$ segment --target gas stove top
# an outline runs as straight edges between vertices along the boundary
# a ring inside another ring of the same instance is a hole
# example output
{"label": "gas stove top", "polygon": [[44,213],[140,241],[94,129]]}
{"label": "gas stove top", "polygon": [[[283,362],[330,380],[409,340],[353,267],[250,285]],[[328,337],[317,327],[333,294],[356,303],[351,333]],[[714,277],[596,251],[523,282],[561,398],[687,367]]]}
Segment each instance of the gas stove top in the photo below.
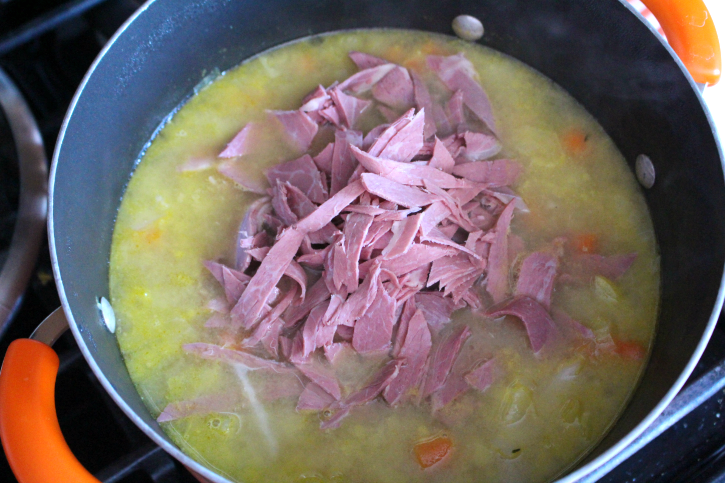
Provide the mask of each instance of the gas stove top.
{"label": "gas stove top", "polygon": [[[37,122],[45,147],[46,157],[50,159],[57,135],[68,105],[85,72],[110,36],[141,4],[135,0],[39,0],[32,2],[17,0],[0,0],[0,66],[19,88]],[[606,482],[725,482],[725,322],[721,319],[704,355],[682,392],[648,431],[629,448],[625,455],[591,478]],[[118,408],[98,382],[79,351],[71,334],[67,332],[54,346],[60,357],[60,367],[56,387],[56,404],[60,426],[70,447],[84,466],[103,482],[152,482],[181,483],[196,482],[189,472],[146,437]],[[0,328],[0,359],[13,339],[28,336],[47,315],[60,305],[52,275],[46,237],[43,242],[32,269],[31,278],[7,325]],[[13,229],[16,225],[19,196],[18,155],[10,138],[7,119],[0,112],[0,271],[5,263]],[[715,114],[716,122],[725,118],[725,85],[705,93],[709,103],[724,105]],[[0,481],[16,482],[4,457],[0,455]]]}

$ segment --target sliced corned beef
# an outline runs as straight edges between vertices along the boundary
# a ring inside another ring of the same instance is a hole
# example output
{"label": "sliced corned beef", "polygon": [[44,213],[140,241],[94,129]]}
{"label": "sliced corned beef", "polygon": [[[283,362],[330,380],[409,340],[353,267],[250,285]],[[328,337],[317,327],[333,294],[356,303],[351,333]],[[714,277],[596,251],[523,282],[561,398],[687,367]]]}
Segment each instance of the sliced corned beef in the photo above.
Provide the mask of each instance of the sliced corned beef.
{"label": "sliced corned beef", "polygon": [[559,330],[566,336],[570,338],[576,338],[590,340],[595,340],[596,336],[592,330],[569,316],[566,312],[553,306],[551,310],[551,315]]}
{"label": "sliced corned beef", "polygon": [[443,386],[465,341],[470,337],[471,333],[469,327],[464,325],[458,327],[453,330],[442,340],[437,343],[431,353],[428,365],[428,370],[421,395],[424,398],[432,394]]}
{"label": "sliced corned beef", "polygon": [[265,359],[258,357],[246,352],[228,349],[216,345],[205,343],[193,343],[182,346],[184,350],[189,353],[194,354],[204,359],[220,361],[230,364],[236,364],[244,367],[249,370],[269,369],[278,372],[283,372],[291,370],[288,366],[275,360]]}
{"label": "sliced corned beef", "polygon": [[285,272],[301,243],[305,233],[297,229],[291,228],[285,230],[271,249],[268,255],[262,262],[255,275],[250,281],[236,305],[232,310],[232,314],[240,318],[245,328],[251,328],[256,321],[266,301]]}
{"label": "sliced corned beef", "polygon": [[350,146],[362,146],[362,133],[350,130],[344,131],[337,130],[335,134],[335,140],[332,157],[330,194],[333,195],[347,185],[349,180],[355,169],[357,163],[350,150]]}
{"label": "sliced corned beef", "polygon": [[389,270],[399,276],[403,275],[414,270],[423,265],[426,265],[440,258],[454,254],[454,250],[450,248],[425,244],[415,243],[403,254],[394,258],[387,259],[382,262],[382,267]]}
{"label": "sliced corned beef", "polygon": [[248,122],[235,136],[227,145],[225,149],[219,154],[219,157],[224,158],[231,158],[244,155],[249,153],[253,147],[254,143],[255,132],[259,127],[258,123]]}
{"label": "sliced corned beef", "polygon": [[242,294],[251,279],[249,276],[239,271],[235,270],[213,261],[208,261],[203,264],[214,276],[224,289],[226,298],[229,304],[235,304]]}
{"label": "sliced corned beef", "polygon": [[271,111],[271,113],[281,124],[287,139],[291,146],[295,148],[300,152],[304,152],[308,150],[312,141],[318,130],[318,124],[311,119],[306,113],[300,110],[293,111]]}
{"label": "sliced corned beef", "polygon": [[266,174],[271,186],[275,186],[277,180],[284,182],[288,182],[300,190],[312,201],[316,203],[322,203],[327,199],[328,195],[322,184],[320,176],[320,172],[312,158],[307,153],[300,158],[277,165],[267,170]]}
{"label": "sliced corned beef", "polygon": [[386,350],[390,348],[393,328],[395,322],[396,302],[383,287],[382,282],[378,279],[378,287],[376,297],[366,312],[355,324],[352,345],[355,350],[360,353],[373,352]]}
{"label": "sliced corned beef", "polygon": [[466,382],[472,387],[482,392],[489,388],[493,383],[495,381],[498,363],[494,357],[469,372],[465,377]]}
{"label": "sliced corned beef", "polygon": [[440,199],[439,197],[413,187],[406,186],[378,175],[371,173],[365,173],[361,175],[361,180],[366,190],[371,193],[382,198],[396,203],[409,208],[426,206]]}
{"label": "sliced corned beef", "polygon": [[399,373],[401,362],[395,360],[391,360],[386,363],[375,376],[370,383],[361,389],[353,393],[344,400],[344,406],[357,406],[365,404],[371,401],[381,393]]}
{"label": "sliced corned beef", "polygon": [[383,366],[373,379],[371,383],[347,397],[344,401],[334,403],[329,407],[336,410],[335,414],[327,420],[321,421],[320,429],[331,429],[339,427],[342,420],[349,415],[351,408],[365,404],[376,398],[389,384],[398,375],[400,367],[400,362],[396,360],[391,360]]}
{"label": "sliced corned beef", "polygon": [[359,286],[357,290],[348,297],[340,308],[335,318],[329,321],[328,325],[332,324],[337,325],[341,324],[346,325],[353,326],[356,321],[365,314],[377,296],[378,283],[377,282],[380,272],[380,262],[375,260],[365,277],[363,283]]}
{"label": "sliced corned beef", "polygon": [[338,337],[344,341],[351,342],[353,338],[354,332],[354,327],[345,325],[338,325],[336,328],[336,337]]}
{"label": "sliced corned beef", "polygon": [[558,257],[550,253],[542,252],[535,252],[524,259],[520,269],[515,293],[518,295],[523,295],[531,297],[547,309],[549,309],[559,264]]}
{"label": "sliced corned beef", "polygon": [[404,303],[401,311],[397,329],[391,354],[392,358],[398,358],[406,337],[409,323],[416,311],[416,304],[415,300],[411,298]]}
{"label": "sliced corned beef", "polygon": [[521,165],[515,161],[507,159],[501,159],[492,161],[478,161],[461,164],[457,164],[451,172],[455,175],[460,176],[471,181],[486,184],[490,186],[511,186],[515,183],[522,171]]}
{"label": "sliced corned beef", "polygon": [[330,298],[330,292],[325,284],[324,279],[320,278],[307,292],[307,296],[303,302],[299,305],[290,307],[288,311],[284,316],[287,327],[291,327],[309,314],[312,309],[329,298]]}
{"label": "sliced corned beef", "polygon": [[[242,341],[241,345],[244,347],[253,347],[263,340],[268,340],[272,338],[276,341],[285,322],[280,317],[284,311],[288,308],[299,293],[298,287],[294,287],[287,292],[280,302],[277,303],[270,313],[267,314],[250,336]],[[276,357],[277,347],[269,347],[271,356]]]}
{"label": "sliced corned beef", "polygon": [[410,109],[394,122],[384,129],[377,137],[367,151],[374,156],[380,156],[382,152],[394,136],[411,122],[415,114],[415,109]]}
{"label": "sliced corned beef", "polygon": [[406,185],[413,186],[424,186],[424,179],[434,183],[441,188],[447,189],[454,188],[461,188],[473,186],[470,182],[455,177],[441,170],[428,166],[390,160],[381,157],[377,157],[353,147],[351,150],[355,158],[371,173],[377,174],[382,176],[389,180]]}
{"label": "sliced corned beef", "polygon": [[424,211],[420,229],[423,236],[427,235],[431,230],[437,227],[439,223],[451,215],[450,209],[441,201],[437,201],[433,203]]}
{"label": "sliced corned beef", "polygon": [[334,243],[331,250],[328,253],[328,258],[324,266],[325,273],[322,275],[327,281],[332,280],[332,285],[327,285],[331,292],[340,295],[342,295],[347,292],[347,288],[343,288],[347,275],[345,269],[348,260],[344,246],[345,238],[342,234]]}
{"label": "sliced corned beef", "polygon": [[436,125],[433,113],[433,103],[428,88],[422,80],[416,73],[411,71],[411,76],[414,88],[414,97],[417,110],[424,110],[425,114],[425,122],[424,135],[425,139],[428,139],[436,133]]}
{"label": "sliced corned beef", "polygon": [[382,256],[385,258],[394,258],[405,253],[412,245],[414,239],[418,233],[423,214],[419,213],[405,218],[404,220],[394,222],[391,230],[393,235],[387,246],[383,249]]}
{"label": "sliced corned beef", "polygon": [[489,99],[481,85],[474,80],[476,73],[471,63],[461,54],[451,56],[428,56],[427,61],[428,65],[451,91],[461,91],[465,105],[495,134],[497,133],[494,117]]}
{"label": "sliced corned beef", "polygon": [[343,419],[347,417],[351,411],[351,407],[341,407],[328,419],[322,420],[320,424],[320,429],[323,430],[331,429],[335,429],[339,427]]}
{"label": "sliced corned beef", "polygon": [[363,140],[362,149],[367,152],[371,147],[377,140],[390,126],[389,124],[380,124],[369,131],[365,136]]}
{"label": "sliced corned beef", "polygon": [[[250,205],[241,222],[238,231],[236,243],[237,244],[236,255],[236,269],[243,272],[249,267],[250,257],[246,255],[246,250],[252,248],[257,248],[263,246],[262,239],[257,239],[253,238],[262,231],[264,223],[264,216],[272,212],[272,207],[270,197],[261,197]],[[248,245],[243,244],[243,240],[251,239],[251,243]]]}
{"label": "sliced corned beef", "polygon": [[335,362],[339,356],[347,350],[353,351],[349,342],[343,341],[345,342],[334,342],[328,345],[323,345],[325,356],[328,360],[334,366]]}
{"label": "sliced corned beef", "polygon": [[308,378],[313,382],[320,386],[324,391],[331,395],[334,399],[339,400],[341,397],[341,392],[338,380],[335,376],[334,372],[329,364],[314,357],[312,357],[308,363],[300,364],[295,364],[298,369]]}
{"label": "sliced corned beef", "polygon": [[[410,121],[398,130],[382,150],[378,156],[380,157],[397,161],[410,161],[420,150],[424,144],[424,111],[419,111]],[[407,119],[405,114],[402,119]]]}
{"label": "sliced corned beef", "polygon": [[167,405],[156,420],[160,423],[167,422],[185,418],[194,415],[200,415],[217,412],[232,412],[236,406],[241,405],[237,394],[231,391],[221,393],[203,396],[194,399],[174,402]]}
{"label": "sliced corned beef", "polygon": [[390,63],[384,59],[365,53],[356,51],[352,51],[347,54],[353,62],[357,65],[358,69],[362,70],[366,69]]}
{"label": "sliced corned beef", "polygon": [[[372,102],[368,100],[360,99],[356,97],[345,94],[340,88],[334,88],[329,91],[330,95],[338,114],[340,124],[348,129],[353,129],[364,111],[368,109]],[[362,143],[362,137],[359,142]]]}
{"label": "sliced corned beef", "polygon": [[324,173],[330,174],[332,170],[332,158],[334,146],[334,142],[329,142],[317,155],[313,157],[313,160],[320,171]]}
{"label": "sliced corned beef", "polygon": [[465,393],[470,388],[469,384],[462,375],[455,372],[453,372],[448,377],[442,387],[431,395],[431,405],[433,412],[439,411]]}
{"label": "sliced corned beef", "polygon": [[526,296],[517,296],[490,307],[486,312],[486,315],[493,318],[508,315],[514,316],[520,319],[524,324],[534,353],[538,353],[546,343],[554,337],[557,332],[557,328],[555,324],[544,307],[533,299]]}
{"label": "sliced corned beef", "polygon": [[433,262],[432,268],[428,277],[427,286],[430,286],[436,283],[440,283],[441,288],[444,287],[453,280],[469,271],[470,269],[475,268],[471,261],[466,255],[460,253],[455,255],[441,258]]}
{"label": "sliced corned beef", "polygon": [[283,328],[284,328],[285,322],[281,317],[276,317],[270,324],[267,330],[261,337],[260,344],[265,351],[273,358],[278,359],[279,357],[279,338]]}
{"label": "sliced corned beef", "polygon": [[248,165],[237,160],[231,159],[221,163],[217,167],[217,171],[241,186],[244,190],[263,195],[266,195],[266,187],[263,181],[252,175]]}
{"label": "sliced corned beef", "polygon": [[455,165],[455,161],[443,143],[436,137],[434,141],[432,156],[429,162],[429,166],[440,170],[447,173],[451,173]]}
{"label": "sliced corned beef", "polygon": [[303,357],[307,358],[310,355],[319,347],[323,347],[332,344],[335,333],[335,327],[331,326],[324,326],[323,319],[328,307],[325,303],[321,303],[312,309],[302,329],[303,347]]}
{"label": "sliced corned beef", "polygon": [[415,295],[415,304],[425,317],[432,331],[436,336],[450,322],[452,313],[456,310],[462,308],[466,305],[460,302],[456,303],[452,298],[443,296],[440,292],[421,292]]}
{"label": "sliced corned beef", "polygon": [[327,392],[320,386],[313,382],[309,382],[305,387],[299,398],[296,408],[297,411],[304,410],[323,410],[330,406],[336,399]]}
{"label": "sliced corned beef", "polygon": [[463,93],[458,89],[450,98],[446,105],[446,109],[448,116],[448,120],[453,130],[457,131],[461,129],[467,128],[463,102]]}
{"label": "sliced corned beef", "polygon": [[315,89],[306,96],[302,101],[301,111],[309,113],[310,112],[317,111],[326,107],[329,105],[330,97],[326,90],[322,85],[318,85]]}
{"label": "sliced corned beef", "polygon": [[486,159],[499,153],[502,147],[496,137],[488,134],[476,132],[467,131],[462,134],[466,148],[461,152],[460,156],[468,161],[478,161]]}
{"label": "sliced corned beef", "polygon": [[294,213],[289,205],[288,200],[289,195],[288,190],[289,184],[277,180],[272,189],[272,205],[277,216],[285,225],[289,226],[294,224],[299,220],[298,216]]}
{"label": "sliced corned beef", "polygon": [[335,217],[347,206],[365,191],[365,188],[359,180],[351,183],[332,196],[315,210],[312,214],[300,221],[297,225],[297,229],[304,234],[319,230],[329,223]]}
{"label": "sliced corned beef", "polygon": [[359,213],[355,213],[350,215],[346,221],[344,231],[344,238],[345,242],[344,251],[346,255],[345,266],[343,273],[345,275],[344,282],[349,293],[354,292],[358,286],[359,272],[358,268],[359,264],[360,254],[369,229],[373,221],[373,216]]}
{"label": "sliced corned beef", "polygon": [[488,259],[488,274],[486,288],[493,299],[494,303],[498,303],[505,299],[509,291],[509,268],[508,245],[508,232],[514,209],[514,203],[509,203],[501,214],[496,224],[494,238],[491,244]]}
{"label": "sliced corned beef", "polygon": [[215,312],[226,314],[228,314],[230,308],[229,304],[225,299],[219,298],[214,298],[209,301],[206,306],[209,309]]}
{"label": "sliced corned beef", "polygon": [[431,348],[431,334],[424,316],[422,312],[418,309],[409,321],[404,341],[396,359],[402,361],[399,372],[383,392],[383,396],[388,403],[394,406],[404,401],[409,397],[412,390],[418,387],[425,369],[425,364]]}
{"label": "sliced corned beef", "polygon": [[298,219],[304,218],[313,212],[317,207],[300,189],[288,182],[285,183],[287,194],[287,204]]}
{"label": "sliced corned beef", "polygon": [[458,303],[466,296],[483,274],[483,270],[479,268],[474,267],[451,283],[446,286],[445,295],[451,295],[454,302]]}
{"label": "sliced corned beef", "polygon": [[342,127],[342,121],[340,118],[340,110],[336,105],[331,105],[323,109],[309,114],[319,116],[323,123],[326,121],[330,123],[336,127]]}
{"label": "sliced corned beef", "polygon": [[373,86],[389,72],[395,68],[395,64],[387,63],[368,68],[362,70],[348,78],[337,86],[338,88],[344,91],[348,91],[354,94],[360,94],[371,90]]}
{"label": "sliced corned beef", "polygon": [[415,104],[413,84],[411,77],[407,69],[397,65],[378,81],[372,88],[372,95],[376,100],[393,108],[399,110],[409,109]]}

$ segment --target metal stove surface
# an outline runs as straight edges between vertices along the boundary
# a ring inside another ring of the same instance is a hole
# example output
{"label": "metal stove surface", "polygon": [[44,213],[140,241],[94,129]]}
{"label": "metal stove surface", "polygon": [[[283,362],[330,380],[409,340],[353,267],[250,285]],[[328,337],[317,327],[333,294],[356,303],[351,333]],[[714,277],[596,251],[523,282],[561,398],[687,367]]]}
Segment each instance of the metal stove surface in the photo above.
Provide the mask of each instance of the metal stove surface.
{"label": "metal stove surface", "polygon": [[[13,79],[24,95],[39,125],[49,160],[65,112],[78,84],[105,41],[141,3],[135,0],[40,0],[30,3],[19,0],[0,0],[0,65]],[[685,388],[656,424],[631,449],[629,458],[620,462],[606,474],[595,475],[605,482],[725,482],[725,351],[725,321],[721,320],[705,353]],[[116,406],[100,385],[80,353],[70,333],[66,333],[54,347],[61,358],[56,388],[56,403],[60,425],[68,443],[82,464],[102,481],[125,483],[137,482],[190,483],[196,481],[185,469],[148,439]],[[50,265],[46,241],[41,250],[28,288],[12,322],[0,337],[0,358],[4,356],[10,342],[17,338],[28,337],[35,328],[59,303]],[[13,155],[5,137],[0,137],[0,177],[0,188],[8,201],[0,209],[12,206],[15,187],[7,173],[13,174]],[[0,459],[0,481],[15,481],[4,455]],[[11,210],[0,218],[0,243],[8,223],[15,223]],[[0,205],[7,200],[0,195]]]}

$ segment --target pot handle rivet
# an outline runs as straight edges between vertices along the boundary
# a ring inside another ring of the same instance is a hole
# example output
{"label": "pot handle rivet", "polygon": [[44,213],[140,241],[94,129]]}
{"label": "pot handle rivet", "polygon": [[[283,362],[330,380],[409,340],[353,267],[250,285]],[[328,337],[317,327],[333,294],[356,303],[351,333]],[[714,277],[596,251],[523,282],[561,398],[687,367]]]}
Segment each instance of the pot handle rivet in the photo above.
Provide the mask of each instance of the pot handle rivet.
{"label": "pot handle rivet", "polygon": [[646,154],[641,154],[636,158],[635,167],[636,176],[638,180],[643,187],[647,189],[652,188],[655,182],[655,168],[650,158]]}
{"label": "pot handle rivet", "polygon": [[112,334],[115,333],[116,325],[116,320],[115,313],[109,301],[105,297],[101,297],[97,299],[97,303],[102,320],[107,328]]}
{"label": "pot handle rivet", "polygon": [[484,33],[484,28],[480,20],[470,15],[460,15],[455,17],[452,23],[452,29],[457,36],[464,40],[471,41],[475,41],[481,38]]}

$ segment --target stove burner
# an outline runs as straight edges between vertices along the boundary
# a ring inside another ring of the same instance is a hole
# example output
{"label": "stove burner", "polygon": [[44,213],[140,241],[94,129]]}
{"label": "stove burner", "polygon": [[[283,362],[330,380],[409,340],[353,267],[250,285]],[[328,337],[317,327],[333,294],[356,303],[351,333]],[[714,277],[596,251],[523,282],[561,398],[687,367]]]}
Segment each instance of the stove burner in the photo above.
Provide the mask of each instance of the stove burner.
{"label": "stove burner", "polygon": [[19,201],[19,172],[14,142],[5,114],[0,110],[0,271],[4,265],[8,255],[16,220]]}
{"label": "stove burner", "polygon": [[[47,163],[45,158],[42,139],[34,119],[28,107],[17,89],[5,73],[0,70],[0,105],[4,111],[8,129],[13,133],[8,136],[8,130],[3,131],[4,146],[14,145],[17,156],[14,160],[3,157],[4,164],[9,166],[3,170],[12,171],[12,163],[17,159],[16,169],[19,174],[19,181],[5,180],[8,184],[19,186],[19,195],[15,194],[18,188],[6,190],[7,195],[0,199],[8,203],[1,208],[8,207],[7,213],[1,213],[3,225],[14,223],[14,230],[10,227],[13,234],[7,251],[3,251],[2,270],[0,274],[0,335],[4,332],[5,324],[9,319],[25,289],[35,264],[44,228],[47,209]],[[13,194],[17,199],[17,211],[11,208]],[[4,149],[10,151],[10,147]]]}

